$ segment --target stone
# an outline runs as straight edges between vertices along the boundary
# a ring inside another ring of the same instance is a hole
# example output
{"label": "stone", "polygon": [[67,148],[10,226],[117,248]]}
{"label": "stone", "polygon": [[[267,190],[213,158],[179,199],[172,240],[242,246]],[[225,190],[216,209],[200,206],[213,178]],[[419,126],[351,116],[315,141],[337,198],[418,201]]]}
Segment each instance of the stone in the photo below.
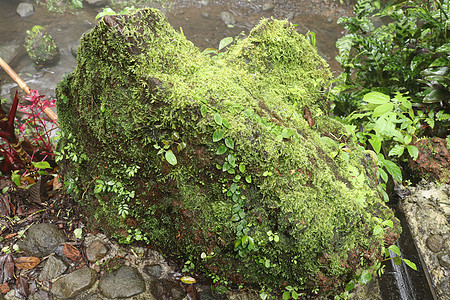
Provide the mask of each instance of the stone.
{"label": "stone", "polygon": [[8,44],[10,45],[0,46],[0,56],[6,63],[10,64],[13,59],[20,53],[20,49],[22,46],[18,44]]}
{"label": "stone", "polygon": [[52,298],[48,292],[39,289],[39,290],[34,293],[27,298],[27,300],[51,300]]}
{"label": "stone", "polygon": [[163,272],[163,271],[162,267],[158,264],[154,265],[146,266],[145,269],[146,273],[151,276],[156,278],[160,278]]}
{"label": "stone", "polygon": [[264,3],[262,6],[262,10],[265,11],[270,11],[274,9],[274,4],[272,3]]}
{"label": "stone", "polygon": [[65,275],[59,278],[52,284],[51,291],[56,298],[62,299],[66,299],[74,297],[84,291],[90,288],[95,282],[97,278],[97,274],[94,270],[86,266],[69,274]]}
{"label": "stone", "polygon": [[186,293],[183,287],[177,282],[165,279],[155,280],[151,281],[150,286],[150,290],[152,294],[155,299],[164,299],[177,300],[181,300],[185,299]]}
{"label": "stone", "polygon": [[97,239],[93,240],[90,244],[86,246],[86,256],[88,260],[92,263],[93,263],[103,258],[107,254],[108,250],[107,246],[101,241]]}
{"label": "stone", "polygon": [[43,268],[38,278],[39,281],[49,280],[50,281],[58,277],[64,273],[67,269],[68,268],[66,264],[61,260],[52,255],[50,256],[49,256],[45,263]]}
{"label": "stone", "polygon": [[[114,299],[119,298],[127,298],[144,292],[146,288],[145,283],[141,275],[138,270],[132,267],[128,266],[122,266],[117,270],[110,273],[105,273],[101,278],[99,284],[99,288],[101,292],[105,297]],[[157,299],[163,299],[162,297]]]}
{"label": "stone", "polygon": [[437,253],[442,249],[443,243],[443,237],[439,235],[431,235],[427,238],[426,243],[427,247],[433,252]]}
{"label": "stone", "polygon": [[[339,142],[333,138],[345,134],[344,124],[328,117],[321,90],[328,88],[331,74],[326,63],[308,41],[286,20],[265,19],[244,39],[239,39],[219,56],[207,57],[180,33],[174,30],[159,10],[142,9],[124,15],[106,16],[88,33],[83,36],[77,56],[77,69],[57,85],[58,117],[61,133],[60,146],[69,149],[67,155],[86,156],[90,163],[103,168],[88,168],[83,160],[67,161],[66,179],[73,179],[79,190],[87,190],[79,203],[91,224],[123,241],[144,240],[160,251],[188,259],[208,275],[215,270],[237,284],[252,286],[270,283],[270,288],[280,289],[285,281],[294,286],[319,286],[328,291],[341,288],[340,280],[354,276],[358,269],[377,262],[386,237],[392,244],[400,233],[399,222],[377,193],[373,179],[373,161],[349,139],[347,143],[352,153],[339,154]],[[372,235],[376,224],[374,217],[393,221],[393,228],[387,228],[383,235]],[[102,183],[115,187],[98,193],[98,185]],[[372,260],[350,260],[349,253]],[[265,257],[264,264],[254,259],[255,255]],[[98,179],[95,185],[88,185],[94,178]],[[204,251],[208,259],[198,256]],[[118,219],[119,212],[126,215]]]}
{"label": "stone", "polygon": [[235,18],[233,14],[227,11],[224,11],[220,13],[220,17],[223,22],[227,25],[235,25],[236,23],[236,22]]}
{"label": "stone", "polygon": [[445,252],[443,253],[439,253],[437,257],[438,257],[439,263],[442,267],[444,267],[448,269],[450,269],[450,254],[449,252]]}
{"label": "stone", "polygon": [[31,256],[41,257],[46,256],[50,254],[62,243],[66,241],[66,237],[59,231],[57,226],[53,224],[42,223],[40,224],[33,224],[25,233],[25,238],[17,243],[20,249],[26,253]]}
{"label": "stone", "polygon": [[57,63],[60,55],[59,48],[54,40],[47,32],[42,26],[36,25],[31,30],[27,30],[27,36],[25,40],[25,48],[30,58],[36,67],[40,68],[47,66],[51,66]]}
{"label": "stone", "polygon": [[29,3],[20,3],[17,8],[16,11],[20,16],[21,17],[28,17],[34,14],[34,8],[33,4]]}
{"label": "stone", "polygon": [[90,5],[96,7],[100,7],[104,6],[108,4],[108,1],[106,0],[85,0],[89,6]]}

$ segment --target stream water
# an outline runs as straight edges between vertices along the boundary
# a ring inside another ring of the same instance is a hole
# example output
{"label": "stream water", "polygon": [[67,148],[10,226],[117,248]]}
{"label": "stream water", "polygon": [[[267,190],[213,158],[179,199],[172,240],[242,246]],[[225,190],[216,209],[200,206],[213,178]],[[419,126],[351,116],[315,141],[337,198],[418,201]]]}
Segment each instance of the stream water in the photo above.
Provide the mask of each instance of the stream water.
{"label": "stream water", "polygon": [[[217,48],[220,40],[225,37],[238,35],[242,32],[246,34],[264,17],[286,18],[298,25],[298,31],[304,34],[311,30],[317,35],[317,46],[320,53],[329,63],[331,68],[336,75],[339,71],[339,64],[333,59],[337,54],[334,41],[343,34],[341,26],[336,24],[338,16],[351,14],[351,7],[338,5],[339,1],[327,0],[283,0],[274,2],[257,0],[229,1],[221,0],[215,1],[207,0],[195,1],[191,0],[162,4],[149,4],[162,10],[174,28],[181,29],[188,38],[201,49],[209,47]],[[42,95],[53,96],[56,84],[62,79],[63,75],[72,71],[77,63],[70,50],[76,46],[82,34],[95,25],[95,17],[101,9],[85,5],[84,9],[63,14],[49,12],[41,6],[34,5],[35,12],[31,17],[21,18],[16,12],[18,0],[0,0],[0,55],[22,78],[33,89],[38,89]],[[388,262],[385,275],[380,281],[382,299],[423,300],[434,299],[424,275],[414,275],[411,270],[399,268]],[[61,58],[56,66],[38,70],[33,66],[23,47],[26,34],[34,25],[44,26],[55,40],[61,50]],[[8,99],[18,86],[0,69],[0,97]],[[421,270],[419,256],[410,256],[412,238],[404,232],[398,246],[406,252],[405,256],[416,262]],[[406,224],[403,217],[402,226]]]}

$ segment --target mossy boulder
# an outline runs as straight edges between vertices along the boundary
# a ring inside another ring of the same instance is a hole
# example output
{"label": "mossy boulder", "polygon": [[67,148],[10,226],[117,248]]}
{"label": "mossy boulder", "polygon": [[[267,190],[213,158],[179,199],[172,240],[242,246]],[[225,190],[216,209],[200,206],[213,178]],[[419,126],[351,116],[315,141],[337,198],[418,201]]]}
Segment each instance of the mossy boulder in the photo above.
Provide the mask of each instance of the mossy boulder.
{"label": "mossy boulder", "polygon": [[56,64],[59,58],[60,54],[59,49],[56,43],[53,38],[49,35],[45,29],[41,26],[36,25],[31,30],[27,30],[27,36],[25,42],[25,47],[28,54],[35,66],[40,68],[46,66],[50,66]]}
{"label": "mossy boulder", "polygon": [[[351,141],[343,125],[327,116],[320,92],[328,86],[331,75],[325,62],[305,38],[288,21],[264,20],[245,38],[237,39],[228,51],[212,57],[203,54],[181,34],[174,30],[159,11],[148,8],[125,15],[104,17],[92,31],[82,37],[76,70],[57,86],[58,113],[62,136],[58,146],[64,158],[65,181],[77,196],[91,222],[122,241],[144,240],[171,256],[191,260],[197,268],[214,279],[256,288],[263,286],[277,289],[286,284],[304,289],[320,288],[322,292],[342,289],[344,282],[352,278],[358,269],[378,262],[385,239],[395,240],[400,230],[396,219],[380,199],[373,178],[373,161]],[[394,228],[374,235],[374,228],[383,220],[393,220]]]}

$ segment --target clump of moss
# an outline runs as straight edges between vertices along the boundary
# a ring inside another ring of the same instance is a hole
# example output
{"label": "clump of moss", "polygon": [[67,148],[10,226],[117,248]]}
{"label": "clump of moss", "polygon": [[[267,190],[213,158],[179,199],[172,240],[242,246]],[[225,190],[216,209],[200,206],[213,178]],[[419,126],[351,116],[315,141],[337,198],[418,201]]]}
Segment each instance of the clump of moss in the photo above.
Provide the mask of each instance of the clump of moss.
{"label": "clump of moss", "polygon": [[27,30],[27,36],[25,42],[25,47],[28,54],[30,58],[36,67],[42,67],[52,65],[58,61],[60,52],[58,46],[54,40],[46,31],[42,26],[36,25],[31,30]]}
{"label": "clump of moss", "polygon": [[[321,97],[322,90],[327,88],[331,75],[325,62],[303,36],[287,21],[265,19],[244,39],[238,40],[221,58],[213,59],[204,55],[181,34],[174,30],[159,11],[147,8],[125,15],[104,17],[93,30],[82,38],[76,70],[58,85],[58,114],[63,136],[58,147],[66,154],[65,178],[79,190],[79,201],[102,228],[120,239],[145,238],[164,252],[183,257],[191,257],[200,270],[223,281],[255,287],[281,288],[285,284],[308,290],[317,287],[324,293],[340,290],[359,268],[368,266],[380,260],[384,236],[372,234],[378,218],[396,220],[378,196],[372,178],[372,163],[347,135],[343,126],[326,115]],[[385,235],[396,236],[400,231],[396,228]],[[340,151],[339,143],[346,143],[346,151]],[[80,151],[86,157],[80,162]]]}

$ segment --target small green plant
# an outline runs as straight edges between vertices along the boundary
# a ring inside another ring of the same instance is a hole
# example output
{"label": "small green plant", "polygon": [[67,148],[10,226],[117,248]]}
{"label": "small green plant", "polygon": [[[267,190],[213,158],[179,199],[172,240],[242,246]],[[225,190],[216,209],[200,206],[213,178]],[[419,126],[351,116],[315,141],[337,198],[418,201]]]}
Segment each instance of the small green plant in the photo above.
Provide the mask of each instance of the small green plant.
{"label": "small green plant", "polygon": [[[334,90],[335,100],[335,113],[339,115],[347,115],[358,108],[361,103],[362,96],[371,91],[381,92],[392,97],[398,92],[409,93],[414,109],[423,111],[425,114],[443,112],[447,109],[450,95],[450,46],[449,42],[450,34],[450,5],[448,0],[421,1],[417,0],[390,1],[385,7],[379,0],[359,0],[354,9],[355,16],[339,18],[339,22],[348,30],[348,34],[338,40],[337,45],[340,54],[336,59],[342,65],[343,71],[339,78],[340,82]],[[423,134],[445,137],[450,119],[444,118],[436,122],[435,126],[420,128]]]}
{"label": "small green plant", "polygon": [[219,47],[218,49],[212,48],[207,48],[202,52],[204,55],[208,55],[210,54],[215,59],[219,58],[224,52],[219,52],[224,49],[228,46],[233,42],[233,38],[231,37],[226,37],[219,42]]}

